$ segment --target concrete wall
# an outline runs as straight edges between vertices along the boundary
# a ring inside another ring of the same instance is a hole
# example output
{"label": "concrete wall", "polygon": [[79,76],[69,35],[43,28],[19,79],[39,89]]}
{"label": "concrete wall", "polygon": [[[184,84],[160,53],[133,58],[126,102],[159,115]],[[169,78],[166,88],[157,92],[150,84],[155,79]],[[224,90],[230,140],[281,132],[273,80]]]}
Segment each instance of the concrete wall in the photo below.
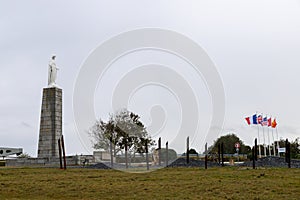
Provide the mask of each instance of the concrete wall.
{"label": "concrete wall", "polygon": [[[60,166],[59,158],[54,158],[50,159],[44,158],[18,158],[16,159],[7,159],[6,162],[6,166],[13,167],[34,166]],[[77,156],[67,156],[66,159],[67,166],[75,165],[79,165],[80,163],[80,158]]]}

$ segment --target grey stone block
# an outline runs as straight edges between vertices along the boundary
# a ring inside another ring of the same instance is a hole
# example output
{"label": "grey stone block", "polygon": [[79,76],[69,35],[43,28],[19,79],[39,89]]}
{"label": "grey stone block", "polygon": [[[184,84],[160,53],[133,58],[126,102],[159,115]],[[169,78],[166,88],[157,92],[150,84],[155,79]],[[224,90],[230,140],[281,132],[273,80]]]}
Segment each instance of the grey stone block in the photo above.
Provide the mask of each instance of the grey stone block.
{"label": "grey stone block", "polygon": [[[38,158],[54,158],[59,157],[58,152],[58,140],[62,135],[62,89],[54,87],[52,88],[43,88],[43,94],[41,110],[40,125],[39,141],[38,148]],[[44,162],[43,160],[39,162]]]}

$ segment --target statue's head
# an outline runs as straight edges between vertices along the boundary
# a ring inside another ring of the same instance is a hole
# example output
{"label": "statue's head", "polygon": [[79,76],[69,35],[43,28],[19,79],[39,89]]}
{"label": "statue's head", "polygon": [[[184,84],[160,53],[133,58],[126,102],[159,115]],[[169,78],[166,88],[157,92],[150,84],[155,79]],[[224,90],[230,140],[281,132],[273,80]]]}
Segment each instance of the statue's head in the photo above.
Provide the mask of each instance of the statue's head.
{"label": "statue's head", "polygon": [[55,54],[52,54],[52,58],[53,60],[57,57],[56,56]]}

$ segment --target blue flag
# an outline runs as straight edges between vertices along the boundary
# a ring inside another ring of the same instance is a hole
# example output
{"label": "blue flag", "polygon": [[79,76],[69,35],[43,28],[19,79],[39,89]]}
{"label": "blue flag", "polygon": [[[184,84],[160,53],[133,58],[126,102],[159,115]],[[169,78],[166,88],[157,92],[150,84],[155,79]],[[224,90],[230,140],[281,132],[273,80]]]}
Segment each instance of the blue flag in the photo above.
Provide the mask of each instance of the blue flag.
{"label": "blue flag", "polygon": [[252,116],[253,124],[258,124],[257,121],[257,115],[255,114]]}

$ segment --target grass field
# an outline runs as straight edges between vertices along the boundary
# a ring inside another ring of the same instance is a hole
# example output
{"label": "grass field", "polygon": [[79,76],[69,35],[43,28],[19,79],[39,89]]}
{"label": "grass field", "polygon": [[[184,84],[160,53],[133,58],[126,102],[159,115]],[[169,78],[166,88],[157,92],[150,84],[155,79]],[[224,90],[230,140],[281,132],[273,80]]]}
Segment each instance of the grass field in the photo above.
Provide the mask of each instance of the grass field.
{"label": "grass field", "polygon": [[226,167],[224,168],[212,168],[207,170],[196,168],[184,168],[162,169],[147,173],[129,173],[112,170],[72,169],[63,170],[47,168],[0,168],[0,199],[250,199],[300,199],[300,169],[258,169],[234,168]]}

